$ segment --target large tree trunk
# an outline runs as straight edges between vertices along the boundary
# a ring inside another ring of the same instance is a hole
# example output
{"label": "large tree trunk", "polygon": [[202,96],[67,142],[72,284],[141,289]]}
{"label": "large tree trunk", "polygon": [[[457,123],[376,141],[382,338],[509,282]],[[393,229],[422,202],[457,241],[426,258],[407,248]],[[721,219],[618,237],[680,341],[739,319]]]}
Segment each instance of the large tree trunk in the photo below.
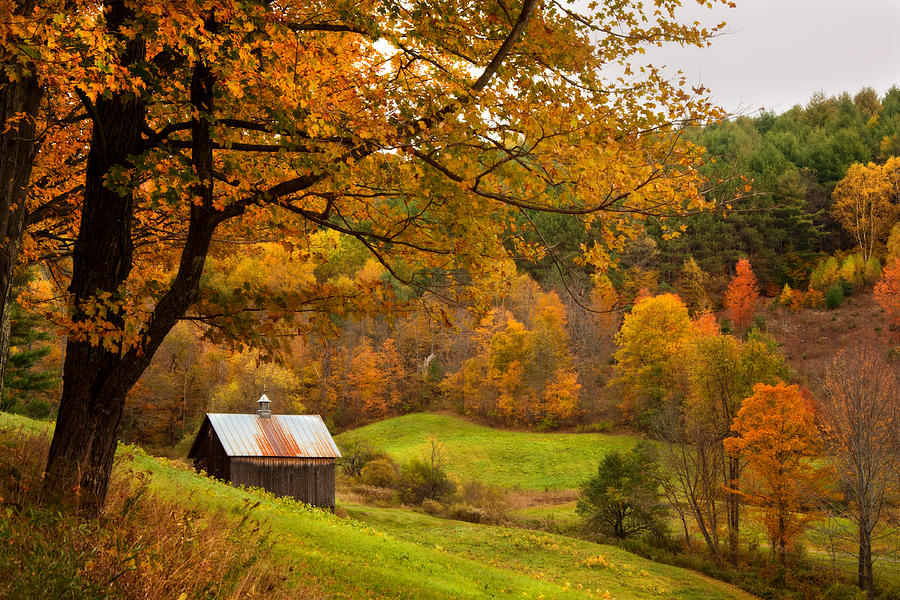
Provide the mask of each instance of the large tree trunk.
{"label": "large tree trunk", "polygon": [[[73,257],[73,274],[70,289],[73,301],[73,323],[87,330],[68,338],[63,373],[63,387],[56,427],[48,458],[45,485],[51,499],[66,505],[74,504],[88,513],[97,512],[105,497],[127,388],[111,385],[112,376],[121,364],[121,352],[90,339],[95,328],[85,310],[101,293],[108,293],[114,302],[122,298],[123,286],[132,268],[132,227],[134,200],[130,189],[122,192],[107,187],[106,177],[117,168],[128,166],[128,160],[141,152],[141,130],[145,117],[145,106],[137,96],[128,92],[116,92],[99,97],[92,108],[93,132],[87,165],[81,222]],[[113,3],[107,10],[107,28],[114,32],[130,14],[122,3]],[[129,41],[122,63],[129,66],[144,55],[144,44],[138,41]],[[121,310],[111,309],[106,319],[120,331],[124,322]]]}
{"label": "large tree trunk", "polygon": [[13,275],[20,248],[26,212],[26,199],[36,152],[38,147],[36,120],[42,96],[41,90],[35,76],[19,72],[17,81],[5,81],[0,87],[0,394],[2,389],[9,348],[10,316],[10,303]]}
{"label": "large tree trunk", "polygon": [[[169,331],[199,296],[199,284],[213,233],[225,216],[212,207],[212,147],[206,115],[211,113],[213,77],[204,65],[196,65],[190,93],[194,110],[192,161],[198,181],[193,190],[200,202],[191,202],[188,232],[178,271],[168,291],[159,299],[146,325],[139,346],[116,352],[82,337],[71,339],[67,345],[62,399],[45,475],[45,487],[49,500],[90,515],[99,512],[105,499],[126,395],[144,370]],[[143,103],[131,94],[115,93],[98,101],[94,111],[95,126],[89,157],[81,227],[75,248],[72,287],[75,324],[87,324],[84,304],[104,291],[117,298],[132,267],[132,241],[133,199],[130,193],[120,194],[104,186],[104,178],[115,167],[126,164],[128,157],[141,152],[140,132],[145,119]],[[107,11],[108,27],[117,28],[129,14],[122,2],[112,2]],[[144,53],[143,43],[129,42],[123,64],[129,65]],[[124,323],[121,313],[106,318],[119,328]]]}

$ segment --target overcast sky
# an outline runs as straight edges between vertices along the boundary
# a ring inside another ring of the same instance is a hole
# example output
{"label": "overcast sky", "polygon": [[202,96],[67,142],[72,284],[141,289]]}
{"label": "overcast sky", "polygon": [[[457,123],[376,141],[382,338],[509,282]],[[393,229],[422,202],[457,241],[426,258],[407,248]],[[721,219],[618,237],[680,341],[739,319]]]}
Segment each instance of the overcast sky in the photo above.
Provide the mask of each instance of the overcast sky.
{"label": "overcast sky", "polygon": [[797,104],[805,105],[813,93],[820,90],[830,96],[846,91],[854,94],[865,86],[871,86],[881,95],[894,84],[900,86],[900,0],[735,0],[737,8],[718,8],[713,11],[694,7],[685,8],[685,15],[707,24],[728,22],[728,34],[714,40],[711,47],[700,50],[673,48],[648,52],[649,62],[682,69],[691,84],[701,83],[712,90],[715,101],[729,111],[751,113],[761,108],[782,112]]}

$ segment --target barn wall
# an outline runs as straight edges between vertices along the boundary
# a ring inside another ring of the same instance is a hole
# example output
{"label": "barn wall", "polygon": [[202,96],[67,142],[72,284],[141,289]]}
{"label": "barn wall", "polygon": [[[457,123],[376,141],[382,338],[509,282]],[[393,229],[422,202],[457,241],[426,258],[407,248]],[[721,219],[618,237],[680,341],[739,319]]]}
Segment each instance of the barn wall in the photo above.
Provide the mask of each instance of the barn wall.
{"label": "barn wall", "polygon": [[334,459],[284,458],[271,457],[231,457],[230,481],[234,484],[261,487],[279,496],[290,496],[314,506],[334,508],[335,504],[335,463]]}
{"label": "barn wall", "polygon": [[229,460],[222,444],[210,425],[206,421],[193,450],[193,458],[194,468],[199,471],[203,470],[210,476],[222,480],[229,480]]}

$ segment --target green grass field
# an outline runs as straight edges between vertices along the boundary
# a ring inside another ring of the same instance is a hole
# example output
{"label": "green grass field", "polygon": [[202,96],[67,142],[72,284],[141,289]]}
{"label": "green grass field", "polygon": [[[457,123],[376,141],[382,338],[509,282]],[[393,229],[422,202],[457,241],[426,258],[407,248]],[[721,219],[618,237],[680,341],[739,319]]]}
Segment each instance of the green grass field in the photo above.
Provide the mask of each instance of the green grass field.
{"label": "green grass field", "polygon": [[400,540],[413,542],[426,549],[471,560],[486,570],[498,569],[511,572],[557,587],[547,598],[567,597],[569,593],[582,597],[627,599],[632,598],[696,598],[721,597],[722,593],[747,599],[751,596],[693,572],[651,562],[617,548],[547,533],[445,520],[402,509],[344,506],[345,510],[352,516]]}
{"label": "green grass field", "polygon": [[[527,530],[475,525],[431,518],[408,510],[347,506],[351,518],[343,518],[260,492],[237,489],[197,475],[180,462],[154,458],[134,447],[122,446],[115,467],[128,478],[131,471],[151,474],[153,491],[195,508],[200,519],[206,511],[221,509],[239,514],[259,502],[251,512],[271,534],[272,552],[295,566],[286,575],[329,598],[406,598],[415,599],[486,598],[579,599],[588,598],[701,600],[751,597],[737,589],[683,569],[656,564],[615,548]],[[0,435],[21,435],[22,429],[41,432],[48,429],[0,413]]]}
{"label": "green grass field", "polygon": [[335,440],[342,448],[354,442],[364,441],[399,461],[425,457],[428,450],[428,437],[433,434],[440,443],[448,472],[462,481],[475,480],[508,488],[518,487],[529,490],[560,489],[575,488],[593,474],[601,458],[610,450],[628,450],[639,440],[636,436],[602,434],[534,433],[499,430],[475,424],[450,415],[417,413],[382,421],[340,434]]}

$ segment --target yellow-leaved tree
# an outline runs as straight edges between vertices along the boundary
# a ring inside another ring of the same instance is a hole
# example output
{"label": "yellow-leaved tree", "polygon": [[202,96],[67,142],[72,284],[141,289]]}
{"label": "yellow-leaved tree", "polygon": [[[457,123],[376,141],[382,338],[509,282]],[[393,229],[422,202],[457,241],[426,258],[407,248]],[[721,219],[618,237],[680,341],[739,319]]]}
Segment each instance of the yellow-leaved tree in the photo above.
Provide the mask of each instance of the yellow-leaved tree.
{"label": "yellow-leaved tree", "polygon": [[[17,44],[16,32],[0,41],[20,62],[58,65],[64,47],[66,68],[51,73],[62,96],[78,100],[92,136],[84,146],[86,173],[67,289],[66,348],[61,401],[44,480],[48,497],[95,514],[104,502],[125,397],[177,321],[202,304],[201,282],[207,257],[224,251],[229,242],[266,238],[305,249],[310,236],[327,229],[355,239],[394,281],[454,298],[468,282],[501,270],[510,250],[502,243],[512,220],[535,210],[580,215],[602,242],[588,250],[589,263],[604,264],[646,217],[662,217],[702,206],[699,149],[683,139],[684,125],[717,116],[703,94],[651,67],[637,72],[628,64],[647,47],[668,42],[703,46],[716,31],[675,19],[680,0],[629,1],[581,6],[531,0],[461,4],[445,0],[396,3],[338,0],[321,3],[224,0],[218,2],[90,0],[38,2],[38,32],[60,32],[53,44]],[[386,310],[398,300],[380,274],[362,270],[358,310]],[[258,310],[258,328],[276,324],[290,312],[317,314],[315,303]],[[534,249],[516,243],[516,251],[527,254]]]}
{"label": "yellow-leaved tree", "polygon": [[614,354],[616,381],[622,388],[622,409],[642,427],[649,427],[660,410],[669,402],[682,399],[687,396],[688,351],[691,343],[698,332],[683,301],[674,293],[642,298],[625,317],[616,338],[617,349]]}
{"label": "yellow-leaved tree", "polygon": [[863,255],[864,260],[868,261],[872,256],[878,244],[882,242],[891,228],[900,219],[900,157],[891,157],[882,165],[874,163],[851,165],[845,176],[836,186],[833,195],[832,213],[845,229],[852,235]]}

